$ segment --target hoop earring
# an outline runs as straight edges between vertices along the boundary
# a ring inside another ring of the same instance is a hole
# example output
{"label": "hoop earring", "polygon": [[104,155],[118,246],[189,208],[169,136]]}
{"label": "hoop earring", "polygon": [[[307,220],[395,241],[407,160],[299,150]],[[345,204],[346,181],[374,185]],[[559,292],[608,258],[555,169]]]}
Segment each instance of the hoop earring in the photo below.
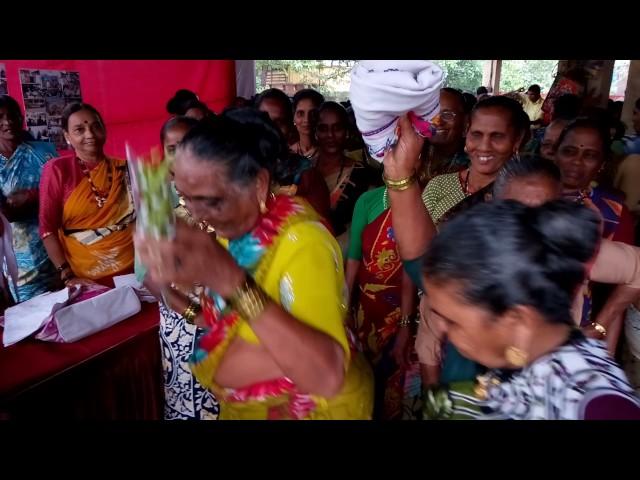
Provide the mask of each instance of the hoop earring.
{"label": "hoop earring", "polygon": [[509,346],[505,351],[505,357],[508,362],[515,367],[520,368],[524,367],[526,365],[528,357],[527,353],[521,349],[513,346]]}

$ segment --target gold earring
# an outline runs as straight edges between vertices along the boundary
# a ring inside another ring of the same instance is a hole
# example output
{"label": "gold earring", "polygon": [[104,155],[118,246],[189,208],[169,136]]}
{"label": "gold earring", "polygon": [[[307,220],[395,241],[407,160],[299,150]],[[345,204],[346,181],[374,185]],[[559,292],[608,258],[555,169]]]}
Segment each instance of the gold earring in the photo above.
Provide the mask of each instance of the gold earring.
{"label": "gold earring", "polygon": [[526,365],[528,357],[527,353],[521,349],[513,346],[509,346],[505,351],[505,357],[508,362],[512,365],[518,368],[524,367]]}

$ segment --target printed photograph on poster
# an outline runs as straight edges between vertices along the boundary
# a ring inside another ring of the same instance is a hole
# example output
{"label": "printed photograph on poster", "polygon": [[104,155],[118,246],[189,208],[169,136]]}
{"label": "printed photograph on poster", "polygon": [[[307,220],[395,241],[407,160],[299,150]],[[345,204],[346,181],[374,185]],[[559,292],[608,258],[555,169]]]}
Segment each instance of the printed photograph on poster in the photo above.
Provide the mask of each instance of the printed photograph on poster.
{"label": "printed photograph on poster", "polygon": [[39,109],[44,108],[45,102],[40,85],[36,84],[24,84],[22,87],[23,93],[23,97],[25,104],[25,109]]}
{"label": "printed photograph on poster", "polygon": [[22,70],[21,68],[20,73],[21,84],[40,84],[40,70]]}
{"label": "printed photograph on poster", "polygon": [[25,113],[27,127],[39,127],[48,125],[47,120],[47,115],[45,109],[27,109],[26,114]]}
{"label": "printed photograph on poster", "polygon": [[47,124],[42,126],[27,127],[28,131],[32,136],[35,141],[49,141],[48,130]]}
{"label": "printed photograph on poster", "polygon": [[48,70],[37,70],[21,69],[19,73],[21,82],[28,130],[36,140],[53,142],[60,151],[67,148],[62,129],[61,116],[64,109],[69,103],[82,102],[79,73],[75,72]]}
{"label": "printed photograph on poster", "polygon": [[64,145],[66,148],[66,142],[62,128],[62,127],[49,126],[47,132],[48,140],[56,145],[58,150],[64,149],[59,145]]}
{"label": "printed photograph on poster", "polygon": [[49,116],[48,118],[47,125],[50,129],[62,127],[62,117],[60,116]]}
{"label": "printed photograph on poster", "polygon": [[7,84],[6,73],[6,69],[5,64],[0,63],[0,95],[4,95],[8,93]]}
{"label": "printed photograph on poster", "polygon": [[80,85],[79,74],[76,72],[62,72],[61,78],[62,82],[62,87],[63,97],[70,99],[77,99],[81,97]]}
{"label": "printed photograph on poster", "polygon": [[46,113],[51,116],[61,116],[66,105],[65,99],[60,97],[45,97]]}

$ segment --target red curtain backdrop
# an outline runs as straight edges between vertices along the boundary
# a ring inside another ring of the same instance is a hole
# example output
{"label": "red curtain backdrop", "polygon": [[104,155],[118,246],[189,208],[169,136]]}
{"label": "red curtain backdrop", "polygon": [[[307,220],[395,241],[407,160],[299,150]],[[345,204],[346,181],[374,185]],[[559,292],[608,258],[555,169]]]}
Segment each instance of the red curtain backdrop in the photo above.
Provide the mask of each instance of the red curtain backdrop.
{"label": "red curtain backdrop", "polygon": [[165,107],[167,102],[178,89],[184,88],[194,91],[212,110],[219,112],[229,104],[236,95],[234,60],[0,60],[6,66],[8,93],[24,107],[18,69],[62,70],[79,72],[82,97],[84,101],[93,105],[101,112],[107,127],[107,144],[105,150],[107,154],[124,158],[125,152],[125,142],[129,142],[136,152],[147,152],[150,147],[159,143],[159,132],[163,123],[168,117]]}

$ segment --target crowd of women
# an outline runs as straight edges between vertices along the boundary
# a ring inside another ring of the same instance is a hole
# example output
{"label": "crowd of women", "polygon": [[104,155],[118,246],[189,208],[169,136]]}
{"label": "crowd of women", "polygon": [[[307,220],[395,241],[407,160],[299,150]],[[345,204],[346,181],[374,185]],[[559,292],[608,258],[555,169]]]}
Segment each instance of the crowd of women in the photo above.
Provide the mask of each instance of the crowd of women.
{"label": "crowd of women", "polygon": [[166,419],[424,419],[459,418],[557,419],[640,418],[638,363],[640,355],[640,251],[635,245],[637,198],[624,187],[639,181],[629,167],[622,176],[616,165],[629,165],[629,157],[615,153],[616,132],[607,112],[581,105],[579,94],[558,96],[548,118],[531,123],[517,98],[485,95],[481,100],[452,88],[440,89],[438,127],[428,141],[416,134],[407,117],[399,119],[399,143],[379,165],[367,154],[349,105],[325,100],[316,90],[300,90],[291,100],[282,90],[268,89],[249,101],[239,99],[217,116],[192,92],[181,90],[166,104],[169,117],[159,133],[166,161],[170,162],[175,211],[179,221],[174,240],[150,239],[134,234],[135,210],[125,161],[103,152],[107,133],[101,114],[89,104],[70,104],[63,113],[63,133],[72,153],[61,157],[48,143],[30,141],[23,129],[23,116],[17,101],[6,95],[0,97],[0,172],[2,211],[10,223],[19,276],[7,302],[21,302],[66,285],[110,284],[112,276],[133,272],[160,301],[160,339],[164,367]]}

